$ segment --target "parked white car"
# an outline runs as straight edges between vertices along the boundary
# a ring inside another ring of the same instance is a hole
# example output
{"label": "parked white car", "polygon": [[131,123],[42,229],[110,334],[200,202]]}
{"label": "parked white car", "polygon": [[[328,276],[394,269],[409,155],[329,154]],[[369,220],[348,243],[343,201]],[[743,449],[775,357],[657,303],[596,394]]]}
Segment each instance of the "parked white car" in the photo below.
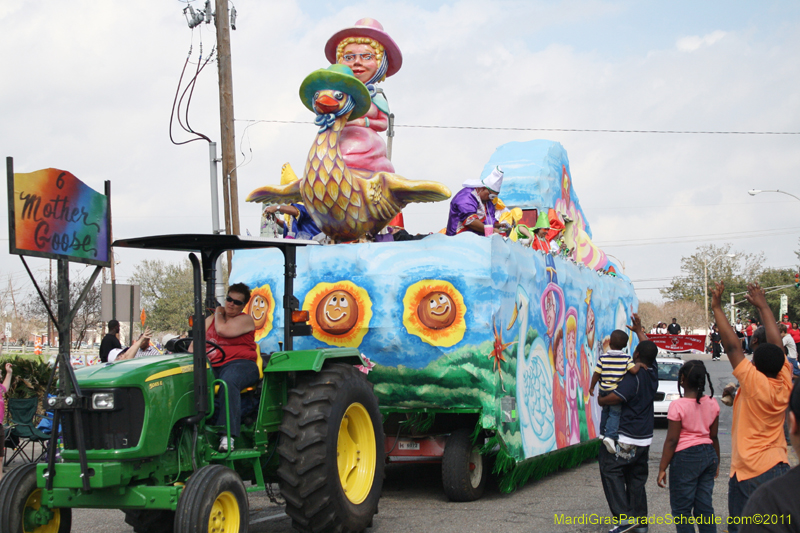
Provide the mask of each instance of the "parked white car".
{"label": "parked white car", "polygon": [[667,357],[659,356],[656,360],[658,371],[659,385],[654,400],[654,414],[655,418],[662,418],[666,419],[670,403],[680,397],[678,390],[678,380],[679,370],[684,363],[679,357]]}

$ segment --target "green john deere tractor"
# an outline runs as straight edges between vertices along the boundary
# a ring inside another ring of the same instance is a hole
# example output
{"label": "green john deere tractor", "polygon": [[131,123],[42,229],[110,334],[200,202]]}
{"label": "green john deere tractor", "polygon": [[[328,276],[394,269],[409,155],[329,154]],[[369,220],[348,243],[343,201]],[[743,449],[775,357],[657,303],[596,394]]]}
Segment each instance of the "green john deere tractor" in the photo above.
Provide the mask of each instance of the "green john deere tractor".
{"label": "green john deere tractor", "polygon": [[[248,492],[267,490],[269,483],[278,482],[294,527],[301,531],[356,532],[369,527],[376,513],[382,485],[385,459],[383,430],[377,400],[365,375],[353,366],[365,363],[357,350],[347,348],[292,351],[292,338],[311,333],[293,293],[296,247],[315,244],[309,241],[254,239],[228,235],[168,235],[116,241],[116,247],[189,252],[194,272],[193,353],[176,353],[135,359],[74,370],[59,357],[57,397],[48,399],[48,409],[55,412],[54,428],[61,424],[64,445],[59,463],[51,452],[46,463],[28,464],[13,469],[0,481],[0,533],[42,532],[65,533],[71,530],[71,508],[110,508],[124,510],[127,521],[137,533],[172,531],[246,532],[248,528]],[[215,307],[213,265],[224,250],[277,247],[285,256],[284,350],[262,356],[263,378],[254,392],[258,411],[244,420],[233,450],[217,451],[220,433],[230,432],[230,414],[225,427],[210,425],[215,408],[214,390],[227,384],[215,379],[207,361],[204,322],[204,310]],[[52,435],[50,451],[56,450],[56,435]],[[201,278],[206,283],[206,305]]]}

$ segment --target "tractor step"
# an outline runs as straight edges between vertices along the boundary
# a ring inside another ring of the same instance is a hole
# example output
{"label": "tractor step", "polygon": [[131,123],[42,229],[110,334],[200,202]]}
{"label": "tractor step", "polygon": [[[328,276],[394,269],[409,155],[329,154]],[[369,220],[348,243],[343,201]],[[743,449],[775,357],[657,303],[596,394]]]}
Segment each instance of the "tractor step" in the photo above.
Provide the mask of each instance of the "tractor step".
{"label": "tractor step", "polygon": [[255,449],[242,449],[229,452],[214,452],[210,455],[212,459],[223,459],[227,461],[250,459],[261,457],[262,451]]}

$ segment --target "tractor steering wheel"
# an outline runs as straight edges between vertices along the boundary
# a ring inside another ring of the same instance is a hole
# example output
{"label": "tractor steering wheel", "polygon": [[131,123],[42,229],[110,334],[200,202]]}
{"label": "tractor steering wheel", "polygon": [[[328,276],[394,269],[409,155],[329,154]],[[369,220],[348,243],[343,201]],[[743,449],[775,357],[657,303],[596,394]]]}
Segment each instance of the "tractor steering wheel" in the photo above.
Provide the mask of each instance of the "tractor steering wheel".
{"label": "tractor steering wheel", "polygon": [[[217,350],[221,353],[222,357],[219,362],[223,362],[226,358],[226,354],[224,350],[220,345],[213,341],[206,339],[206,344],[212,346],[212,348]],[[206,353],[207,357],[211,352],[212,350],[208,350]]]}
{"label": "tractor steering wheel", "polygon": [[[167,344],[167,349],[173,353],[188,353],[189,346],[192,342],[192,338],[183,338],[181,339],[171,339]],[[213,341],[206,339],[206,344],[210,345],[214,349],[218,350],[222,355],[222,361],[226,359],[226,354],[224,350],[220,345]],[[208,356],[212,350],[208,350],[206,354]]]}

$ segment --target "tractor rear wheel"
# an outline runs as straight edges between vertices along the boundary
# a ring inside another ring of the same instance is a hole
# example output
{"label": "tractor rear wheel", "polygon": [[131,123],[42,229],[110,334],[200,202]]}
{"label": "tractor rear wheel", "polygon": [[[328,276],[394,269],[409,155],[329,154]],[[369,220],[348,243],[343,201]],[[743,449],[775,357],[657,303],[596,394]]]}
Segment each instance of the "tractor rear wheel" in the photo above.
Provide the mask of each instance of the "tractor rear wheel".
{"label": "tractor rear wheel", "polygon": [[461,502],[474,501],[480,498],[483,494],[488,474],[488,469],[480,452],[480,447],[473,444],[470,430],[462,428],[451,433],[446,442],[442,462],[442,476],[444,491],[450,501]]}
{"label": "tractor rear wheel", "polygon": [[321,371],[298,376],[296,386],[289,391],[284,413],[278,450],[280,461],[278,473],[282,493],[286,501],[286,512],[292,519],[294,528],[303,532],[360,532],[370,526],[377,509],[383,481],[385,459],[382,420],[372,388],[365,375],[350,364],[335,363],[326,365]]}
{"label": "tractor rear wheel", "polygon": [[50,510],[50,517],[44,510],[40,510],[42,490],[37,487],[36,472],[36,464],[25,464],[14,469],[5,476],[0,483],[0,533],[21,533],[25,532],[40,533],[69,533],[71,529],[71,508],[54,509]]}
{"label": "tractor rear wheel", "polygon": [[247,533],[249,524],[249,507],[246,489],[239,475],[234,471],[221,465],[208,465],[197,470],[189,479],[180,496],[175,514],[174,529],[175,533],[194,533],[202,531],[214,531],[218,533]]}

